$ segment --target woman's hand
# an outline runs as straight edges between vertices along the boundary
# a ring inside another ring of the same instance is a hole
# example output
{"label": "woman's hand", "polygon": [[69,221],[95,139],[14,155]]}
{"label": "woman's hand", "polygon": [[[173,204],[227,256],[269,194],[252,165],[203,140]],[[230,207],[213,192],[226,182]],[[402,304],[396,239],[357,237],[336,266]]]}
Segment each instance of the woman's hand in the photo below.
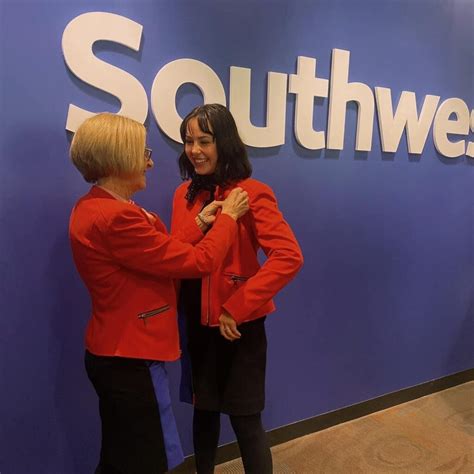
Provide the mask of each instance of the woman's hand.
{"label": "woman's hand", "polygon": [[217,201],[215,200],[203,208],[196,218],[197,225],[206,229],[214,223],[218,209],[222,207],[223,201]]}
{"label": "woman's hand", "polygon": [[222,214],[227,214],[235,220],[239,219],[242,216],[247,212],[249,208],[248,193],[239,187],[234,189],[230,192],[228,196],[222,203]]}
{"label": "woman's hand", "polygon": [[232,341],[239,339],[241,335],[237,328],[237,324],[230,314],[224,311],[219,318],[219,327],[221,335],[227,340]]}

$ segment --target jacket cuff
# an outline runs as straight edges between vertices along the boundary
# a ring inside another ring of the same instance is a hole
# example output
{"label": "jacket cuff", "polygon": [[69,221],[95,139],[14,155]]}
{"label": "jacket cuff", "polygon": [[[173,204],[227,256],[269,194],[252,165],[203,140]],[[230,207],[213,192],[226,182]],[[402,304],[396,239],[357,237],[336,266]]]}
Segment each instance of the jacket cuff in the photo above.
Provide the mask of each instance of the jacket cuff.
{"label": "jacket cuff", "polygon": [[[242,322],[246,319],[245,310],[241,304],[229,304],[229,302],[226,302],[226,303],[222,305],[222,309],[226,311],[238,324]],[[244,311],[241,310],[244,309]]]}
{"label": "jacket cuff", "polygon": [[188,230],[187,228],[186,231],[189,232],[189,238],[191,242],[192,243],[196,243],[200,241],[204,236],[205,235],[193,219],[192,225],[191,223]]}

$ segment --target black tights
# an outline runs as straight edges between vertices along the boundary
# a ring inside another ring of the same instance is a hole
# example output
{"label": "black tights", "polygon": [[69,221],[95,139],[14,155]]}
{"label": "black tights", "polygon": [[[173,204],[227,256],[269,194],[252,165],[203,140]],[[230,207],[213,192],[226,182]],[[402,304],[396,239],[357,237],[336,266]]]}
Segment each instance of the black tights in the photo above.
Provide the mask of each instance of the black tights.
{"label": "black tights", "polygon": [[[230,420],[238,442],[246,474],[269,474],[273,473],[271,451],[261,421],[260,413],[252,415],[240,416],[230,415]],[[212,474],[214,470],[216,452],[220,433],[220,413],[211,411],[194,409],[193,434],[197,474]]]}

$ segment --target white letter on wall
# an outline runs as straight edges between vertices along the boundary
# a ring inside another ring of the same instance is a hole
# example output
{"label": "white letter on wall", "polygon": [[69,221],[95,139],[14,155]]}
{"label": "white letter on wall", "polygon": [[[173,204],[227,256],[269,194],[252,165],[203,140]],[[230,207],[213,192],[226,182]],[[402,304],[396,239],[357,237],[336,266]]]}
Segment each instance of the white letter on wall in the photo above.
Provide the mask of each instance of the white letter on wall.
{"label": "white letter on wall", "polygon": [[440,96],[426,95],[419,118],[417,113],[416,96],[414,92],[406,91],[402,92],[395,114],[393,112],[391,92],[390,88],[375,87],[375,91],[380,129],[380,133],[382,148],[383,152],[396,152],[404,129],[406,128],[408,148],[409,153],[414,154],[421,154],[423,150],[436,110]]}
{"label": "white letter on wall", "polygon": [[283,145],[285,141],[286,101],[287,79],[287,75],[282,73],[269,72],[267,86],[267,104],[266,127],[258,127],[253,125],[250,120],[251,74],[251,69],[232,66],[230,69],[230,100],[229,98],[230,109],[236,121],[241,136],[244,143],[251,146],[262,148]]}
{"label": "white letter on wall", "polygon": [[163,132],[170,138],[178,143],[182,143],[179,130],[182,120],[177,111],[176,106],[176,94],[179,88],[186,83],[191,83],[197,86],[203,95],[204,103],[217,103],[226,106],[226,98],[223,86],[219,78],[213,70],[206,64],[196,60],[190,59],[179,59],[166,64],[156,75],[152,86],[151,95],[151,100],[152,110],[158,125]]}
{"label": "white letter on wall", "polygon": [[356,150],[361,151],[371,151],[372,141],[374,110],[374,103],[373,94],[371,88],[363,83],[348,83],[349,75],[349,67],[350,51],[333,49],[332,55],[330,89],[328,128],[328,144],[327,148],[331,149],[342,150],[344,145],[345,122],[346,116],[346,106],[348,101],[355,101],[358,105],[358,116],[356,138]]}
{"label": "white letter on wall", "polygon": [[[469,157],[474,158],[474,142],[469,141],[468,144],[466,152],[466,155]],[[470,129],[473,134],[474,132],[474,108],[472,111],[471,109],[470,120]]]}
{"label": "white letter on wall", "polygon": [[[65,61],[70,70],[80,79],[88,84],[113,95],[121,101],[121,108],[118,113],[132,118],[142,123],[146,120],[148,112],[148,102],[146,93],[140,82],[133,76],[119,68],[105,62],[94,56],[92,49],[93,44],[98,40],[117,42],[135,51],[139,50],[143,26],[125,17],[111,13],[99,12],[92,12],[83,14],[75,18],[66,26],[62,38],[62,47]],[[65,129],[75,132],[83,121],[94,114],[70,103]]]}
{"label": "white letter on wall", "polygon": [[[449,158],[459,157],[465,153],[465,140],[460,140],[456,142],[451,142],[448,138],[448,134],[469,135],[469,110],[465,102],[457,98],[451,98],[444,101],[440,106],[436,114],[433,127],[433,135],[435,146],[439,153]],[[453,112],[456,116],[456,120],[450,120],[450,117]]]}
{"label": "white letter on wall", "polygon": [[289,81],[289,92],[296,94],[295,121],[295,136],[300,145],[308,149],[314,150],[323,149],[325,146],[325,135],[323,131],[314,131],[313,126],[314,97],[328,98],[328,79],[316,78],[316,59],[307,57],[299,56],[297,62],[297,75],[291,74]]}

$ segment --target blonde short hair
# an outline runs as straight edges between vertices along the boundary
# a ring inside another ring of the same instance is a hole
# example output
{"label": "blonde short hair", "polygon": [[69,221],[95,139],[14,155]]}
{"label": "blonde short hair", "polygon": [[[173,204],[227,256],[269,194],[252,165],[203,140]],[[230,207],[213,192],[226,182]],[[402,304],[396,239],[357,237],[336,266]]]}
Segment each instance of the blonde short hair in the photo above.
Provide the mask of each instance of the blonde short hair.
{"label": "blonde short hair", "polygon": [[87,182],[93,183],[102,178],[113,176],[125,176],[140,170],[143,165],[146,134],[144,126],[135,120],[119,115],[108,113],[101,113],[87,119],[80,125],[73,138],[70,149],[70,156],[73,163]]}

